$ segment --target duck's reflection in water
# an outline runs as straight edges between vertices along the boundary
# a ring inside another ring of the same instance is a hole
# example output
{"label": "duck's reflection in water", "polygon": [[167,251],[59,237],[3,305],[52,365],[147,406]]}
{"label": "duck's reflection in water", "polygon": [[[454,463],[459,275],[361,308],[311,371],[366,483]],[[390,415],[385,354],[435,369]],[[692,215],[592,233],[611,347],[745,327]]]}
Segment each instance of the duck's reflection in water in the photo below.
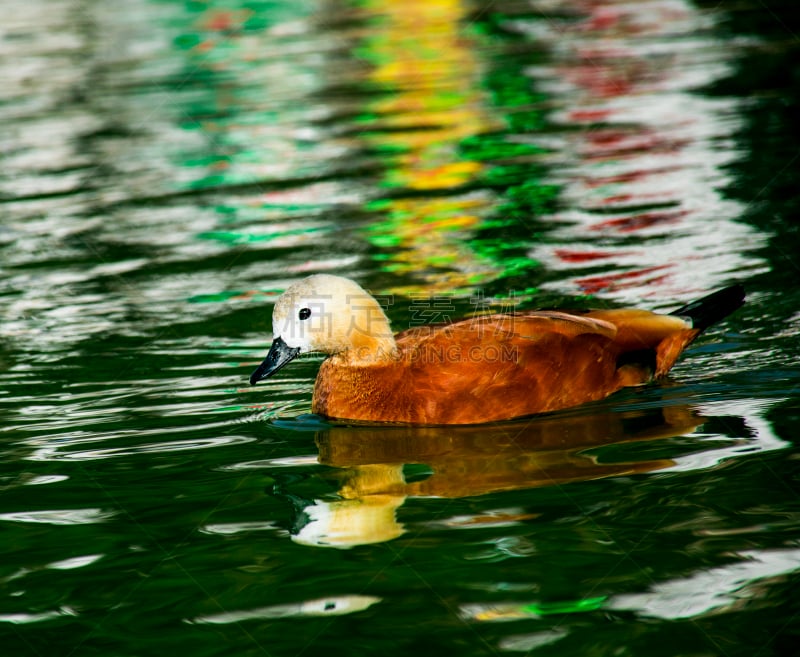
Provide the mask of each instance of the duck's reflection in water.
{"label": "duck's reflection in water", "polygon": [[[381,426],[333,426],[316,434],[320,463],[342,469],[337,475],[339,499],[294,502],[297,514],[293,538],[296,542],[321,547],[344,548],[392,540],[404,533],[404,526],[396,520],[396,511],[408,497],[455,498],[648,472],[674,465],[670,459],[642,460],[631,462],[601,463],[589,452],[590,448],[616,443],[660,439],[692,433],[704,420],[687,406],[668,406],[644,410],[557,415],[505,423],[459,427]],[[424,464],[430,474],[426,478],[406,477],[406,465]]]}

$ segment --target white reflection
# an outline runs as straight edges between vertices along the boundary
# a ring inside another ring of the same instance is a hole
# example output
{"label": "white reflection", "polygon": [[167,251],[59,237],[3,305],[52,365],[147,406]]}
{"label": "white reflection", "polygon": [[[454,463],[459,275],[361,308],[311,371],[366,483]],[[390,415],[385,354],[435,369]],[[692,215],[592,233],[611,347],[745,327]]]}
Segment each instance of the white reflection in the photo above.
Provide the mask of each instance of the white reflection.
{"label": "white reflection", "polygon": [[35,461],[83,461],[105,459],[123,456],[196,450],[252,442],[256,438],[240,436],[222,436],[213,438],[197,439],[144,444],[127,447],[111,447],[86,450],[80,450],[72,449],[81,442],[94,442],[108,440],[108,438],[77,439],[65,445],[58,444],[52,445],[47,445],[35,450],[27,459]]}
{"label": "white reflection", "polygon": [[501,639],[499,646],[500,650],[509,651],[529,652],[539,647],[551,644],[567,636],[568,632],[564,628],[526,634],[511,635]]}
{"label": "white reflection", "polygon": [[200,528],[200,533],[223,535],[230,535],[255,531],[275,530],[279,528],[272,522],[241,522],[239,523],[223,523],[206,525]]}
{"label": "white reflection", "polygon": [[[736,220],[743,214],[743,204],[724,198],[724,190],[735,183],[728,166],[742,157],[733,139],[742,126],[742,98],[711,97],[699,91],[730,75],[736,46],[711,35],[715,13],[696,9],[684,0],[650,0],[634,3],[579,3],[578,10],[585,13],[581,20],[517,20],[512,25],[548,49],[548,64],[527,69],[537,88],[549,93],[556,108],[548,119],[563,131],[548,138],[553,182],[561,186],[562,211],[544,219],[557,225],[531,252],[532,257],[565,274],[547,285],[566,293],[580,291],[630,303],[651,296],[666,305],[734,279],[763,271],[768,267],[758,253],[770,236]],[[546,2],[549,14],[563,8],[569,16],[575,9],[574,2]]]}
{"label": "white reflection", "polygon": [[105,555],[101,554],[94,554],[66,559],[50,563],[45,566],[45,568],[60,570],[71,570],[87,566],[101,559]]}
{"label": "white reflection", "polygon": [[54,483],[58,483],[66,480],[70,478],[65,475],[43,475],[33,477],[25,482],[23,483],[26,485],[45,485]]}
{"label": "white reflection", "polygon": [[49,563],[42,566],[37,566],[29,568],[20,568],[13,573],[1,579],[0,582],[5,583],[20,579],[27,576],[32,573],[38,572],[43,569],[60,570],[71,570],[84,567],[96,562],[103,558],[104,554],[93,554],[70,558]]}
{"label": "white reflection", "polygon": [[276,468],[306,466],[316,466],[318,463],[317,455],[298,455],[300,456],[285,457],[251,461],[223,466],[219,469],[234,471],[241,471]]}
{"label": "white reflection", "polygon": [[390,495],[367,495],[361,498],[332,501],[316,500],[301,510],[308,520],[291,538],[294,542],[313,547],[329,547],[345,549],[360,545],[380,543],[392,540],[405,533],[404,526],[396,520],[396,511],[406,499],[404,495]]}
{"label": "white reflection", "polygon": [[735,610],[756,596],[746,588],[758,581],[794,572],[800,569],[800,549],[785,550],[756,550],[739,553],[746,561],[699,572],[687,578],[658,583],[651,588],[649,592],[614,596],[607,604],[607,608],[621,610],[632,610],[644,616],[666,619],[690,618],[710,613],[723,613]]}
{"label": "white reflection", "polygon": [[5,622],[13,624],[27,624],[45,621],[66,616],[78,616],[77,610],[65,606],[55,610],[36,613],[20,613],[0,614],[0,622]]}
{"label": "white reflection", "polygon": [[71,525],[92,524],[105,522],[114,517],[115,513],[95,508],[87,509],[52,510],[34,511],[23,511],[0,514],[0,520],[17,522],[58,525]]}
{"label": "white reflection", "polygon": [[[752,434],[736,441],[734,445],[729,445],[730,439],[724,436],[712,435],[706,440],[699,436],[705,449],[691,454],[673,458],[674,465],[663,469],[662,472],[704,471],[729,459],[745,457],[756,453],[774,451],[791,447],[791,443],[778,437],[764,414],[782,400],[771,399],[763,400],[744,399],[733,402],[708,403],[699,407],[700,414],[707,416],[725,416],[741,418]],[[724,445],[717,447],[708,445],[712,441],[724,441]]]}
{"label": "white reflection", "polygon": [[332,616],[350,614],[364,610],[381,601],[379,597],[359,595],[347,595],[343,596],[330,597],[293,603],[269,606],[247,610],[243,610],[202,616],[185,620],[189,623],[208,624],[227,624],[256,619],[265,619],[316,616]]}
{"label": "white reflection", "polygon": [[[465,620],[483,622],[505,622],[526,619],[536,619],[548,614],[588,612],[601,609],[608,610],[632,611],[642,616],[671,620],[693,618],[708,614],[720,614],[738,610],[744,606],[767,596],[762,589],[755,588],[768,579],[790,574],[800,570],[800,549],[762,550],[743,551],[738,554],[740,562],[697,572],[689,577],[656,583],[648,592],[616,595],[609,598],[602,596],[561,604],[559,610],[530,600],[526,601],[462,604],[458,611]],[[505,649],[516,650],[525,645],[536,647],[538,638],[547,639],[546,633],[509,637],[511,644]],[[553,641],[562,637],[552,636]]]}

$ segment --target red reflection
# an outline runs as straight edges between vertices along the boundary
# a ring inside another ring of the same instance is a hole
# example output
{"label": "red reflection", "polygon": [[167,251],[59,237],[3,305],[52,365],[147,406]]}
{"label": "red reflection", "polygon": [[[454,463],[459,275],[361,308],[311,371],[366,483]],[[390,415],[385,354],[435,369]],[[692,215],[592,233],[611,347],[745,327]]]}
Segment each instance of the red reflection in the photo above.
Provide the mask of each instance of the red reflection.
{"label": "red reflection", "polygon": [[[656,285],[664,281],[667,276],[663,273],[670,265],[659,265],[652,267],[612,274],[577,279],[576,281],[582,291],[587,294],[594,294],[600,292],[608,292],[625,288],[638,287],[644,284],[649,285]],[[658,276],[649,276],[656,272],[663,272]]]}
{"label": "red reflection", "polygon": [[632,232],[659,225],[673,224],[689,214],[689,211],[685,211],[660,212],[656,211],[643,213],[606,220],[589,226],[593,230],[606,230],[613,229],[621,233],[625,233]]}
{"label": "red reflection", "polygon": [[[581,180],[583,184],[589,187],[598,187],[606,185],[629,183],[645,180],[653,176],[674,173],[681,170],[679,167],[664,167],[656,169],[629,171],[615,175],[605,176],[586,177]],[[627,194],[627,198],[634,198],[632,194]]]}
{"label": "red reflection", "polygon": [[555,254],[561,261],[566,262],[580,263],[593,262],[599,260],[603,260],[628,255],[628,253],[615,251],[614,252],[586,251],[575,251],[567,249],[556,249]]}
{"label": "red reflection", "polygon": [[[566,274],[550,287],[579,289],[590,293],[605,292],[624,300],[658,295],[665,303],[720,284],[758,262],[741,244],[754,243],[751,229],[734,221],[739,207],[719,193],[729,182],[725,165],[737,158],[730,139],[736,128],[736,101],[707,97],[698,91],[726,75],[726,62],[734,55],[730,45],[709,35],[713,13],[699,11],[686,0],[645,0],[634,3],[624,0],[557,1],[547,6],[556,14],[562,10],[569,19],[548,19],[546,37],[539,25],[534,38],[551,40],[549,64],[532,68],[531,75],[546,89],[554,90],[552,124],[563,127],[564,167],[557,172],[563,187],[563,210],[552,218],[559,226],[549,233],[548,244],[532,249],[531,256]],[[583,13],[583,20],[575,20],[575,11]],[[592,276],[584,276],[587,267],[593,267]]]}

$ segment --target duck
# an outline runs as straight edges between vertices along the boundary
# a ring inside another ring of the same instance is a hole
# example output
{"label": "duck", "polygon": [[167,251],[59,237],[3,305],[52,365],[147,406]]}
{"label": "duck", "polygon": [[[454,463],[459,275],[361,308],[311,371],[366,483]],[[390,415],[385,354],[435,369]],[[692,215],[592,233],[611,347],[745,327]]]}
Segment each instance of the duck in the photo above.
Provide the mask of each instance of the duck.
{"label": "duck", "polygon": [[312,413],[337,421],[423,425],[463,425],[491,423],[556,411],[603,399],[624,388],[643,385],[664,378],[686,347],[705,329],[723,319],[744,304],[745,292],[741,285],[728,286],[666,314],[633,308],[584,310],[530,310],[482,315],[457,321],[411,327],[394,335],[384,310],[373,296],[352,279],[330,274],[314,274],[290,285],[276,300],[272,315],[273,341],[265,358],[249,378],[252,385],[270,377],[301,354],[320,352],[327,355],[317,374],[312,397]]}

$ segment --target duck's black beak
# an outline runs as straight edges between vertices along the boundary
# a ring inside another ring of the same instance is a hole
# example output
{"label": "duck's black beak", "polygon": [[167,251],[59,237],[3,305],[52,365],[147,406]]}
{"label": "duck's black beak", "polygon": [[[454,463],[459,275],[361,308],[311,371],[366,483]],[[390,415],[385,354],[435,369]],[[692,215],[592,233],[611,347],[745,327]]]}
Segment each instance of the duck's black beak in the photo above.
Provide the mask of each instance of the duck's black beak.
{"label": "duck's black beak", "polygon": [[269,377],[298,355],[300,348],[292,348],[286,345],[286,343],[279,337],[274,340],[266,357],[256,370],[250,375],[250,384],[254,385],[259,381]]}

